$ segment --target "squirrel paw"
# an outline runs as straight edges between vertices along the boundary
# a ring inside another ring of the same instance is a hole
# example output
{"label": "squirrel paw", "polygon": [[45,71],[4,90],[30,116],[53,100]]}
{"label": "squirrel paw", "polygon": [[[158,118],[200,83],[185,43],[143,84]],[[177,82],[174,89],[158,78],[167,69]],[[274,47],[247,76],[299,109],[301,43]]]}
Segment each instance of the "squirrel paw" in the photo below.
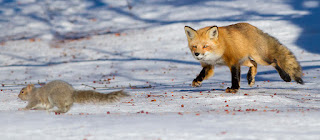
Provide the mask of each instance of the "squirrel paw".
{"label": "squirrel paw", "polygon": [[25,108],[20,108],[18,110],[20,111],[29,110]]}

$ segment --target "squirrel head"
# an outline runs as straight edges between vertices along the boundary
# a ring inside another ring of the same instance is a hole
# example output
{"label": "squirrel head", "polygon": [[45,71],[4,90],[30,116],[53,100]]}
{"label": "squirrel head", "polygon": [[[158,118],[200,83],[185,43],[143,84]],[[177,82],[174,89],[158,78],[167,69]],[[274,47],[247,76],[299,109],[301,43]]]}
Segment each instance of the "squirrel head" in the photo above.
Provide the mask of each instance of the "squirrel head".
{"label": "squirrel head", "polygon": [[27,87],[22,88],[18,96],[20,99],[24,101],[29,100],[29,99],[31,96],[30,95],[32,91],[34,88],[34,84],[28,84]]}

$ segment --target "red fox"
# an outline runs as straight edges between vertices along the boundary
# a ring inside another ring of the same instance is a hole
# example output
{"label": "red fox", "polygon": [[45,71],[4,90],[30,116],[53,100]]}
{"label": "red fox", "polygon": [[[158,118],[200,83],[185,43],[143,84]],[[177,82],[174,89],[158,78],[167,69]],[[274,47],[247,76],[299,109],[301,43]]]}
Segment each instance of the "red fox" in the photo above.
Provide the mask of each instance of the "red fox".
{"label": "red fox", "polygon": [[226,90],[227,93],[236,93],[240,87],[240,65],[248,66],[249,70],[247,75],[248,85],[253,86],[255,82],[255,77],[257,73],[257,63],[263,65],[272,65],[278,72],[280,76],[284,81],[289,82],[293,79],[300,84],[304,84],[303,80],[301,79],[302,75],[301,67],[293,53],[278,41],[277,39],[262,31],[256,27],[247,23],[238,23],[232,25],[220,27],[215,26],[207,27],[197,30],[195,30],[188,26],[185,26],[185,31],[188,41],[188,45],[194,58],[199,61],[203,68],[198,76],[193,81],[191,86],[196,87],[201,86],[203,80],[205,80],[214,75],[214,65],[225,65],[230,68],[232,79],[232,85],[230,89],[229,86]]}

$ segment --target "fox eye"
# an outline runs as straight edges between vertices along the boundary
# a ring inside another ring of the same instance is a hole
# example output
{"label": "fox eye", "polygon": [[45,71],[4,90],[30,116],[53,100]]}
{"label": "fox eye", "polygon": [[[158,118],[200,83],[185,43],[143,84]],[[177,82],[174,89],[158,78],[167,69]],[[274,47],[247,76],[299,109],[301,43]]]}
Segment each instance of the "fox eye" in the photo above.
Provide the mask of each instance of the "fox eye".
{"label": "fox eye", "polygon": [[192,46],[193,48],[197,48],[197,46]]}
{"label": "fox eye", "polygon": [[207,48],[208,46],[209,45],[204,45],[203,48]]}

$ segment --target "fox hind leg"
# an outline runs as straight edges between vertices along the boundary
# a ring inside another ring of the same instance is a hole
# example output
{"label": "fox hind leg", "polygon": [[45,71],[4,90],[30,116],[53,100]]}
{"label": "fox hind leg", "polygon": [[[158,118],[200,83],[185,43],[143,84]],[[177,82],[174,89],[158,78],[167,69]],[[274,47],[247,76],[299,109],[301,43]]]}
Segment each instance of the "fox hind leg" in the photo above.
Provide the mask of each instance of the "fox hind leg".
{"label": "fox hind leg", "polygon": [[255,77],[257,73],[257,62],[255,62],[251,57],[247,57],[249,58],[244,62],[243,61],[242,65],[250,67],[249,68],[249,72],[248,70],[247,77],[248,84],[251,88],[255,83]]}
{"label": "fox hind leg", "polygon": [[275,68],[278,72],[281,78],[286,82],[290,82],[291,80],[291,79],[290,75],[281,68],[278,64],[276,59],[274,59],[274,63],[270,64],[275,67]]}
{"label": "fox hind leg", "polygon": [[303,80],[301,79],[302,75],[302,70],[300,65],[293,53],[284,46],[279,43],[280,44],[276,45],[274,52],[270,55],[270,58],[273,58],[272,63],[272,64],[278,72],[280,76],[284,81],[289,82],[292,80],[294,80],[298,83],[300,84],[304,84]]}
{"label": "fox hind leg", "polygon": [[[286,72],[276,63],[273,63],[275,64],[272,64],[278,72],[281,78],[286,82],[290,82],[291,80],[291,79],[290,75]],[[294,77],[293,75],[295,81],[298,83],[303,85],[304,83],[301,77],[299,76],[294,75]],[[276,62],[276,60],[274,61]]]}
{"label": "fox hind leg", "polygon": [[247,74],[247,78],[248,84],[251,88],[255,83],[255,79],[254,74],[255,76],[254,71],[256,71],[256,67],[250,67],[248,73]]}
{"label": "fox hind leg", "polygon": [[255,77],[257,73],[257,63],[255,61],[251,60],[250,61],[251,65],[249,66],[249,70],[247,74],[247,78],[248,84],[251,88],[255,83]]}

